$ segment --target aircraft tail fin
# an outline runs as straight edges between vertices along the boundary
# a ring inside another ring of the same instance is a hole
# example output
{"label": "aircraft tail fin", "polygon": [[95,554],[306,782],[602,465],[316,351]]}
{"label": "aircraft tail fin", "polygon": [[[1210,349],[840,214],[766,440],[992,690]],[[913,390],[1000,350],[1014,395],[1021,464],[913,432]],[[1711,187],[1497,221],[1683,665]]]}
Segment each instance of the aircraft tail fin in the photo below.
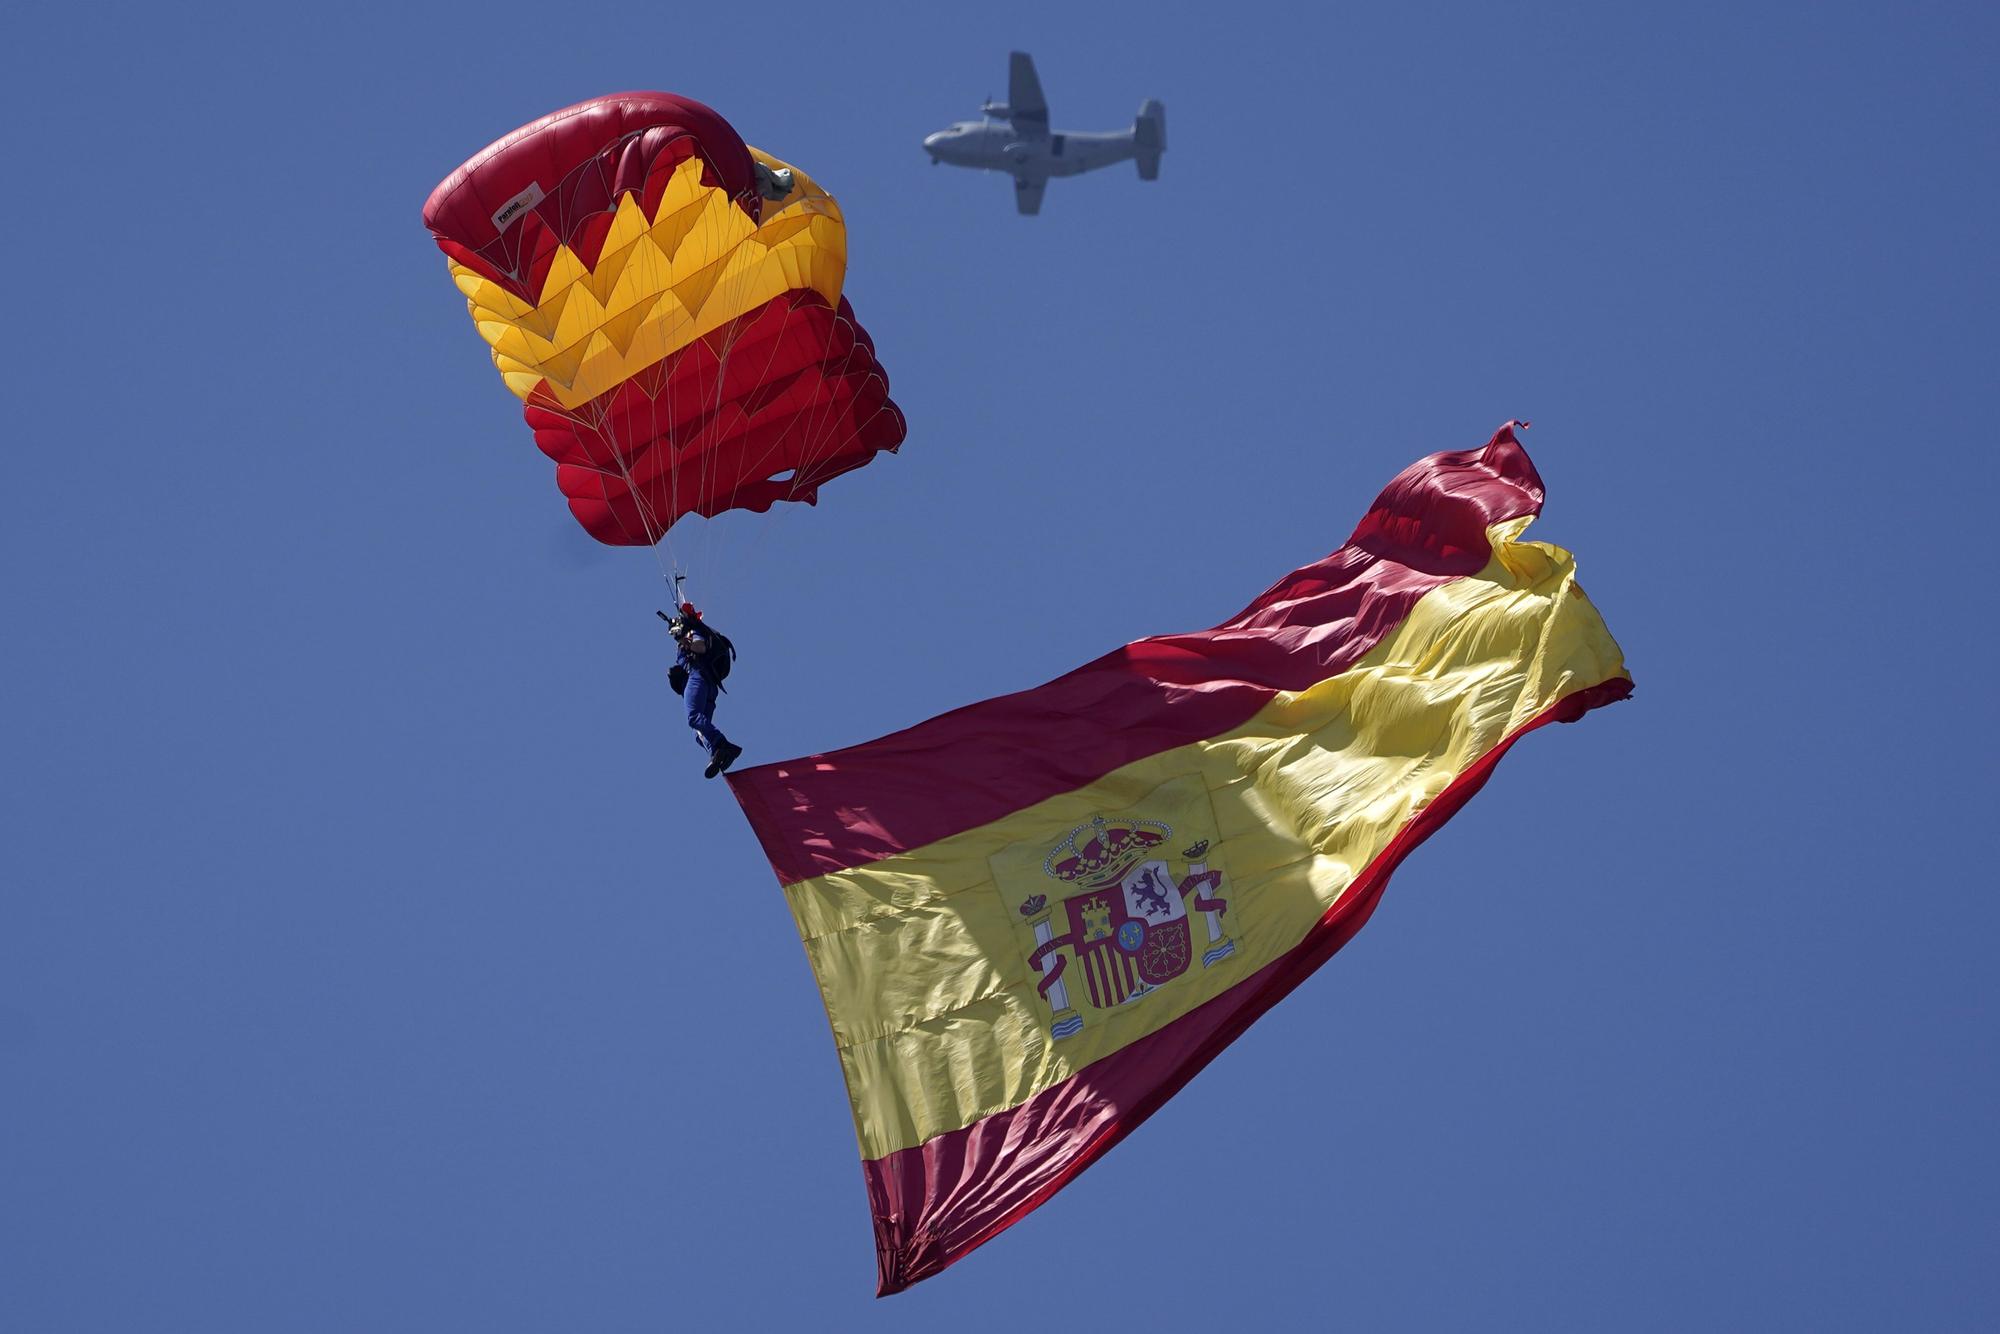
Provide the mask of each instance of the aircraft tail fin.
{"label": "aircraft tail fin", "polygon": [[1161,153],[1166,149],[1166,128],[1164,104],[1156,99],[1146,99],[1142,103],[1133,127],[1133,139],[1138,175],[1146,181],[1158,178]]}

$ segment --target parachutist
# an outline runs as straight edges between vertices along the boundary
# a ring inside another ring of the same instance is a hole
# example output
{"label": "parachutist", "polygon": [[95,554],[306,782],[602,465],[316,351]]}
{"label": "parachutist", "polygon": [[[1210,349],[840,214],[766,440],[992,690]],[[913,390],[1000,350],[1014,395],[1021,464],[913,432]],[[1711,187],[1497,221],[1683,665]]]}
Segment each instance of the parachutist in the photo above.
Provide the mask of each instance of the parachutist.
{"label": "parachutist", "polygon": [[727,770],[742,753],[712,722],[718,694],[736,655],[730,639],[706,625],[693,603],[681,602],[674,617],[663,611],[656,613],[667,622],[677,646],[676,661],[669,670],[669,684],[686,702],[688,724],[710,757],[703,776],[710,779]]}

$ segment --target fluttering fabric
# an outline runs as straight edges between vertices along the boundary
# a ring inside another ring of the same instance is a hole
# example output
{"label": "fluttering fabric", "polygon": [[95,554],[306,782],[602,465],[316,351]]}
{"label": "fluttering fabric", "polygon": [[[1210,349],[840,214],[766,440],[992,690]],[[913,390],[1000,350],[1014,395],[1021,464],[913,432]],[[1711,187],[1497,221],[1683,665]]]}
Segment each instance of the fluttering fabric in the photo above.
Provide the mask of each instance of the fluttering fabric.
{"label": "fluttering fabric", "polygon": [[1544,489],[1510,422],[1483,448],[1428,456],[1394,479],[1339,551],[1280,580],[1237,615],[1211,630],[1139,640],[1040,687],[975,704],[865,745],[734,773],[729,779],[782,884],[825,1003],[848,1087],[874,1220],[882,1294],[932,1275],[1022,1218],[1136,1127],[1242,1031],[1343,945],[1367,920],[1395,866],[1481,787],[1504,752],[1528,731],[1625,697],[1632,688],[1618,647],[1580,587],[1567,551],[1522,539]]}

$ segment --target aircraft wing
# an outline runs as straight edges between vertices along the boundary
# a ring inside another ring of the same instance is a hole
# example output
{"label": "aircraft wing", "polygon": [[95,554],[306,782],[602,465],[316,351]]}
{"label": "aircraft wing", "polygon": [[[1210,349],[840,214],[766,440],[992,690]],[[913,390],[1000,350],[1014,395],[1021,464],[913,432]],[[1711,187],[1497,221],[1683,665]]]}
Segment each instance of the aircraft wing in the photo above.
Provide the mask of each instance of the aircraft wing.
{"label": "aircraft wing", "polygon": [[1016,194],[1017,212],[1026,215],[1034,215],[1039,212],[1046,185],[1046,178],[1034,179],[1016,176],[1014,180]]}
{"label": "aircraft wing", "polygon": [[1008,105],[1012,122],[1024,133],[1034,135],[1047,135],[1049,126],[1049,109],[1032,58],[1027,52],[1010,52]]}

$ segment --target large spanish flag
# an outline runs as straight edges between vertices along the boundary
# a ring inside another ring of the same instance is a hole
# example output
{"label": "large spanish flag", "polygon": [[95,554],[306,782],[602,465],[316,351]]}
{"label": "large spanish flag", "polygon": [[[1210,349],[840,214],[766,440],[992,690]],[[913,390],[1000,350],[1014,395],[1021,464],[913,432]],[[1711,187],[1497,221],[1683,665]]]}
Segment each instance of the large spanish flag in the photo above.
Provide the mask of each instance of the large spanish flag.
{"label": "large spanish flag", "polygon": [[1038,688],[972,705],[868,744],[736,773],[730,780],[782,883],[823,996],[848,1086],[875,1223],[881,1293],[895,1292],[942,1269],[1027,1214],[1121,1139],[1362,927],[1395,866],[1481,787],[1504,752],[1526,732],[1625,697],[1632,689],[1619,649],[1580,587],[1568,552],[1521,538],[1543,501],[1543,484],[1509,423],[1484,448],[1427,457],[1393,480],[1339,551],[1284,578],[1229,621],[1207,631],[1139,640]]}

